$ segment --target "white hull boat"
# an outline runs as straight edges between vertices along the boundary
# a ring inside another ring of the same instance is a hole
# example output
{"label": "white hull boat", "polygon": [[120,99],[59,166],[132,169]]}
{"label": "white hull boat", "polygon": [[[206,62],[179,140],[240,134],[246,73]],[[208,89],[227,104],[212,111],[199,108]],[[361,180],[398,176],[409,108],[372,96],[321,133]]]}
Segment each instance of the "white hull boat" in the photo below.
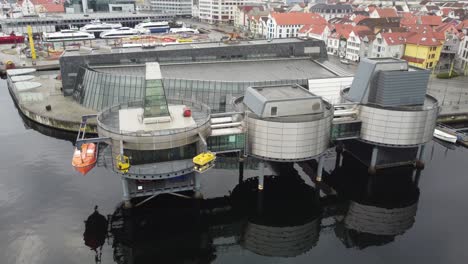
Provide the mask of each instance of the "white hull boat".
{"label": "white hull boat", "polygon": [[434,132],[433,136],[438,139],[448,142],[452,143],[456,143],[457,141],[457,136],[453,135],[443,131],[436,128],[434,131]]}

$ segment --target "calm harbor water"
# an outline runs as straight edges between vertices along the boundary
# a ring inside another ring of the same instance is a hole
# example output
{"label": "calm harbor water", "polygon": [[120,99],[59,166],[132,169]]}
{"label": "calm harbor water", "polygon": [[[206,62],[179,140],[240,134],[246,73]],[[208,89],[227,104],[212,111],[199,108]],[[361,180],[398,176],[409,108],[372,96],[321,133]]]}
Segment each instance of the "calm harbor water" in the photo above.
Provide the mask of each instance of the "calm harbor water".
{"label": "calm harbor water", "polygon": [[[433,141],[426,149],[426,165],[416,185],[409,169],[388,170],[372,180],[371,187],[364,169],[350,157],[346,158],[341,168],[324,179],[339,192],[338,196],[322,197],[318,202],[314,197],[314,191],[309,187],[310,181],[299,166],[280,170],[281,177],[266,181],[263,208],[257,208],[258,196],[252,191],[253,181],[237,187],[238,173],[233,163],[228,162],[222,167],[202,175],[203,196],[208,200],[202,207],[220,207],[225,209],[212,210],[201,218],[190,201],[175,197],[168,197],[155,201],[154,209],[146,211],[134,219],[134,224],[142,230],[128,231],[133,228],[129,224],[119,228],[115,223],[113,235],[102,247],[101,262],[106,263],[347,263],[464,263],[468,258],[468,230],[466,222],[468,217],[467,189],[468,185],[468,151],[461,147],[449,149]],[[74,172],[70,164],[73,144],[66,139],[74,136],[55,132],[51,138],[51,131],[23,121],[13,103],[3,80],[0,84],[0,136],[3,151],[0,166],[0,263],[81,263],[95,263],[95,253],[84,243],[85,221],[98,204],[101,215],[113,214],[121,199],[121,186],[118,177],[101,168],[96,168],[84,177]],[[245,173],[245,178],[254,177],[258,171],[258,164],[252,161]],[[211,199],[230,195],[233,208],[225,207],[226,199]],[[329,161],[328,169],[333,168],[333,162]]]}

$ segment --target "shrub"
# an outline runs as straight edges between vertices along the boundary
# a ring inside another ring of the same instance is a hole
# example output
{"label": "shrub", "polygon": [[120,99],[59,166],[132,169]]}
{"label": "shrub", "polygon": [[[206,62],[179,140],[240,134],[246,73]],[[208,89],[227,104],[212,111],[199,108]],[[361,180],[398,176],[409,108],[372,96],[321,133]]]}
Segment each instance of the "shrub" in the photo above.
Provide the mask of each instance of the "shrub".
{"label": "shrub", "polygon": [[452,70],[451,76],[449,72],[445,72],[437,74],[437,76],[436,77],[440,79],[448,79],[456,77],[460,76],[459,75],[457,72],[453,71]]}

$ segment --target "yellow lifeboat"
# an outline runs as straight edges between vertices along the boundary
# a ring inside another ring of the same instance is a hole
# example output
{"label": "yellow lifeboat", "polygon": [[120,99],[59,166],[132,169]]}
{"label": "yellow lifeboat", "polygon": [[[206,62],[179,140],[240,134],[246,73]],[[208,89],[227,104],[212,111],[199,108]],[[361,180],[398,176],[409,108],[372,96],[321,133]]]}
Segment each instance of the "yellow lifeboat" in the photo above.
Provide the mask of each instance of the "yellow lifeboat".
{"label": "yellow lifeboat", "polygon": [[93,143],[87,143],[81,145],[81,149],[75,148],[72,160],[72,165],[75,169],[76,170],[84,175],[88,173],[91,169],[93,169],[96,163],[96,155],[97,157],[96,145]]}
{"label": "yellow lifeboat", "polygon": [[116,165],[118,170],[123,173],[127,173],[130,167],[130,164],[129,159],[127,156],[123,155],[118,155],[116,158],[117,162]]}
{"label": "yellow lifeboat", "polygon": [[202,173],[206,171],[214,166],[214,161],[216,160],[216,156],[214,153],[210,152],[205,152],[198,155],[193,158],[194,168],[195,171]]}

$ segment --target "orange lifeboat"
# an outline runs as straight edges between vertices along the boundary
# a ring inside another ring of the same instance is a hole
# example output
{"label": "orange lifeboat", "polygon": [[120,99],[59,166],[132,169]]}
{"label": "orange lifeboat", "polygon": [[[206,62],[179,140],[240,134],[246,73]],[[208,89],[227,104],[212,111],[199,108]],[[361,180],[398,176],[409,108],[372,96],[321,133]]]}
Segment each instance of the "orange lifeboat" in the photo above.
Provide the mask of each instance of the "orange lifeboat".
{"label": "orange lifeboat", "polygon": [[81,150],[75,149],[72,160],[72,165],[75,169],[76,170],[84,175],[85,175],[95,166],[96,162],[96,145],[93,143],[87,143],[81,145]]}

